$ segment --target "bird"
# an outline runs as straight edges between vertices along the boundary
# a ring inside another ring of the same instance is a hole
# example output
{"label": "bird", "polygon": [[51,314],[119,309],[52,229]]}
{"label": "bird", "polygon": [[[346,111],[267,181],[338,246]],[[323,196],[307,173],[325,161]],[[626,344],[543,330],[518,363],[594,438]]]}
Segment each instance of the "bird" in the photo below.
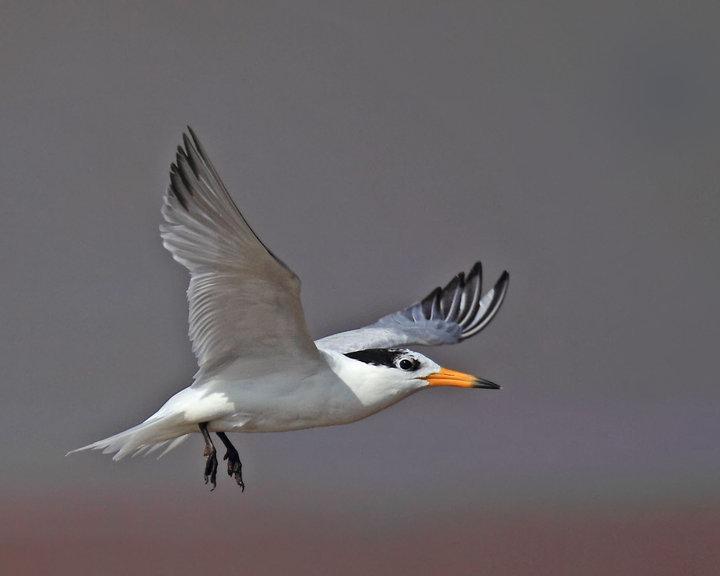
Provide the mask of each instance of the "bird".
{"label": "bird", "polygon": [[482,290],[482,264],[476,261],[467,275],[461,272],[413,305],[385,316],[370,325],[313,340],[307,328],[300,297],[300,279],[258,236],[236,205],[195,132],[188,126],[170,169],[170,182],[163,199],[160,233],[164,247],[188,270],[189,337],[199,366],[189,386],[179,391],[142,423],[121,432],[72,451],[97,450],[114,454],[113,459],[163,450],[160,456],[177,447],[192,434],[200,433],[204,441],[203,480],[215,490],[219,463],[212,433],[224,444],[228,475],[245,491],[240,456],[227,433],[278,432],[353,423],[384,409],[420,390],[443,386],[480,389],[500,389],[493,381],[443,367],[407,346],[452,344],[469,339],[484,329],[500,309],[510,284],[507,270],[485,294]]}

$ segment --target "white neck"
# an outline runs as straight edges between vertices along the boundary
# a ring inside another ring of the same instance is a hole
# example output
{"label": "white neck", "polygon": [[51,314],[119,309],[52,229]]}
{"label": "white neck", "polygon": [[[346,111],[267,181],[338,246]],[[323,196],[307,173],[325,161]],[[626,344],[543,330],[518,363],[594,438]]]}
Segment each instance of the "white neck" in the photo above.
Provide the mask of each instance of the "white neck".
{"label": "white neck", "polygon": [[398,378],[394,371],[385,367],[368,364],[352,359],[340,353],[321,351],[333,372],[344,382],[362,404],[368,409],[369,413],[373,413],[393,404],[424,387],[425,383],[419,380],[405,379]]}

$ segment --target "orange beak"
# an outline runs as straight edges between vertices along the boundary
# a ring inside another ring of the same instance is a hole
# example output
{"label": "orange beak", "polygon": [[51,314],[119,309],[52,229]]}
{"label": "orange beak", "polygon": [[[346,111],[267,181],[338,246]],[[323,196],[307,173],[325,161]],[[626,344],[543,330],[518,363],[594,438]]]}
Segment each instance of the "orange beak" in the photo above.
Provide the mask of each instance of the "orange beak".
{"label": "orange beak", "polygon": [[500,389],[500,386],[488,380],[476,377],[472,375],[444,368],[439,371],[424,378],[428,383],[429,386],[445,386],[465,388]]}

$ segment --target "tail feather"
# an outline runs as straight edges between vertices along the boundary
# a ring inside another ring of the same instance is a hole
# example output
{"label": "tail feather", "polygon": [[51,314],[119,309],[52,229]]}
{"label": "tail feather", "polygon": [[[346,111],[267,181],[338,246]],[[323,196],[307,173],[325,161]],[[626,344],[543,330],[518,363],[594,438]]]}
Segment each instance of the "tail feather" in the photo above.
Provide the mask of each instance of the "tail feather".
{"label": "tail feather", "polygon": [[165,441],[159,442],[149,447],[148,451],[143,456],[147,456],[163,447],[164,446],[170,441],[167,440]]}
{"label": "tail feather", "polygon": [[189,436],[186,426],[179,426],[170,419],[161,418],[153,420],[149,420],[117,434],[71,451],[67,455],[86,450],[101,450],[105,454],[114,453],[113,460],[119,460],[132,453],[134,457],[145,451],[146,455],[160,448],[170,441],[170,443],[161,456],[176,447]]}
{"label": "tail feather", "polygon": [[[177,447],[189,437],[189,433],[174,439],[169,444],[158,457],[158,459],[162,458],[166,454]],[[153,448],[151,451],[155,450]]]}

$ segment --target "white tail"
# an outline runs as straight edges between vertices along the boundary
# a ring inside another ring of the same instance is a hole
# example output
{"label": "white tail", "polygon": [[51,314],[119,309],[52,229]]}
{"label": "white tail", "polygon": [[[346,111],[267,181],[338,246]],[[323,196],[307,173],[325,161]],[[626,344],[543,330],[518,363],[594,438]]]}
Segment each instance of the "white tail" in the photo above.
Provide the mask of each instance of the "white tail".
{"label": "white tail", "polygon": [[135,456],[145,452],[146,455],[157,450],[165,445],[169,444],[159,457],[165,454],[179,445],[188,437],[187,426],[179,426],[177,421],[172,418],[156,418],[152,417],[145,422],[117,434],[77,449],[70,451],[67,455],[86,450],[102,450],[104,454],[114,453],[113,460],[119,460],[131,453]]}

